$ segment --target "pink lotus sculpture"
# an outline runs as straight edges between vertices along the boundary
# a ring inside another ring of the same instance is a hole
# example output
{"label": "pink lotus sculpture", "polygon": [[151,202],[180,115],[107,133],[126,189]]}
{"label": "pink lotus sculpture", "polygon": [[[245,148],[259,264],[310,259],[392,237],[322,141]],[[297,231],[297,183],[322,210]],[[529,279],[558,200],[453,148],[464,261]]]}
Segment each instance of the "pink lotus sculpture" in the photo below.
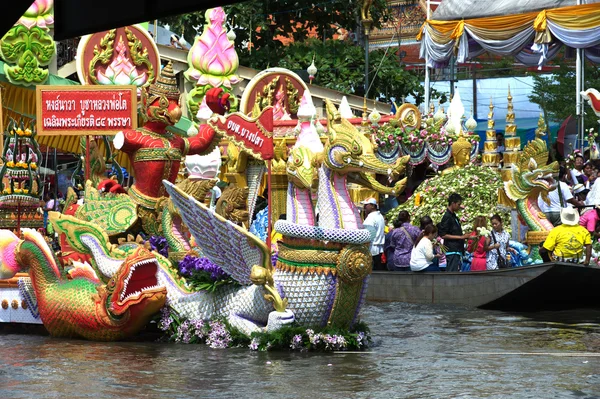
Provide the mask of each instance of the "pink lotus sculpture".
{"label": "pink lotus sculpture", "polygon": [[147,74],[143,72],[141,73],[138,71],[126,54],[127,48],[121,36],[115,49],[117,52],[117,57],[112,61],[104,72],[98,71],[96,76],[101,85],[134,85],[140,87],[145,84],[148,78]]}
{"label": "pink lotus sculpture", "polygon": [[22,25],[29,29],[35,26],[48,30],[53,27],[54,23],[53,6],[54,0],[35,0],[33,3],[15,25]]}
{"label": "pink lotus sculpture", "polygon": [[209,85],[216,88],[222,86],[231,89],[233,85],[237,84],[240,80],[236,73],[239,65],[239,60],[233,44],[228,38],[224,26],[226,15],[222,7],[207,10],[205,15],[209,23],[205,25],[205,29],[201,36],[196,38],[195,42],[188,55],[188,64],[190,67],[184,74],[186,78],[197,86],[202,86]]}

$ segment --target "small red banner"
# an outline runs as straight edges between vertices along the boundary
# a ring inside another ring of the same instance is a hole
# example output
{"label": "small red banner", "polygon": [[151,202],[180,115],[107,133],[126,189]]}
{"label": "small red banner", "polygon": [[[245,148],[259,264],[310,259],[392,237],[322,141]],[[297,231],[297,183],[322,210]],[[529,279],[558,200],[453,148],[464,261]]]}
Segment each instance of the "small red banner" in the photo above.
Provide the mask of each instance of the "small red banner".
{"label": "small red banner", "polygon": [[273,159],[274,155],[273,134],[273,107],[266,107],[258,118],[250,118],[241,113],[233,113],[225,116],[217,116],[210,119],[209,123],[211,127],[251,155],[259,159],[266,160]]}
{"label": "small red banner", "polygon": [[111,135],[123,130],[137,128],[137,88],[133,86],[37,86],[36,92],[37,135]]}

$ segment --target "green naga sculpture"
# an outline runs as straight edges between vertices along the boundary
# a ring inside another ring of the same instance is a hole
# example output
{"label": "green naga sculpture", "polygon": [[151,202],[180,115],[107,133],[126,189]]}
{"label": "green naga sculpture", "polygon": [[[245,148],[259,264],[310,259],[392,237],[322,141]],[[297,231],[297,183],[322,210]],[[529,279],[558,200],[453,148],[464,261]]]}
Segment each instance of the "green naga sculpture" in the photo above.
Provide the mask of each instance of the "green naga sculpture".
{"label": "green naga sculpture", "polygon": [[546,218],[538,206],[538,199],[540,195],[548,203],[548,193],[556,188],[557,184],[552,176],[558,173],[559,166],[557,162],[546,165],[548,157],[548,152],[545,141],[536,138],[526,145],[520,158],[517,167],[513,167],[511,179],[504,182],[504,191],[500,193],[499,203],[513,207],[516,207],[522,219],[529,228],[526,241],[531,247],[530,257],[537,263],[542,263],[539,254],[539,246],[546,238],[553,226]]}
{"label": "green naga sculpture", "polygon": [[158,285],[156,277],[158,266],[155,256],[141,247],[126,258],[105,285],[84,277],[69,279],[62,274],[50,249],[41,234],[32,230],[24,230],[24,240],[19,240],[11,231],[0,230],[0,269],[4,278],[8,271],[28,270],[35,293],[41,318],[45,327],[51,335],[57,337],[80,338],[101,341],[111,341],[124,339],[137,333],[149,322],[150,318],[164,306],[166,299],[166,288]]}

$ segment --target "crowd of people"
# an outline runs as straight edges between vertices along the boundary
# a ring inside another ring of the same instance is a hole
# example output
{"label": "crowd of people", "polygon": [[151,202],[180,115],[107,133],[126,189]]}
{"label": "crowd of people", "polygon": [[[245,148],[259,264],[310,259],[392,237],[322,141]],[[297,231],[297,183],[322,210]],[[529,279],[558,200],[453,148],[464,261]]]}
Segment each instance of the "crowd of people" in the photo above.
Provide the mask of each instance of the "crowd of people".
{"label": "crowd of people", "polygon": [[[461,207],[463,199],[459,194],[455,193],[448,198],[448,207],[439,224],[435,225],[431,217],[425,216],[420,219],[417,226],[412,224],[409,212],[401,211],[393,222],[393,227],[384,235],[385,222],[377,209],[377,202],[371,198],[363,202],[366,215],[364,224],[366,228],[373,230],[376,238],[371,246],[371,253],[373,257],[373,269],[405,272],[442,271],[454,272],[472,270],[492,270],[500,268],[508,264],[507,258],[511,250],[508,244],[510,237],[503,229],[501,216],[493,215],[489,220],[484,216],[477,217],[474,223],[473,231],[464,234],[460,220],[455,214]],[[488,234],[481,234],[487,230],[488,223],[493,228]]]}
{"label": "crowd of people", "polygon": [[[385,234],[385,221],[378,209],[378,203],[373,197],[362,202],[365,212],[364,228],[371,229],[374,238],[371,245],[371,254],[373,258],[373,270],[384,270],[404,272],[441,271],[455,272],[492,270],[509,267],[511,255],[518,252],[509,246],[510,236],[503,228],[503,219],[497,214],[491,217],[477,216],[473,222],[472,232],[464,232],[459,218],[456,214],[461,208],[463,198],[458,193],[449,195],[447,208],[440,222],[435,226],[430,216],[423,217],[416,223],[412,223],[410,213],[402,210],[392,222],[393,226]],[[593,188],[599,171],[590,163],[586,163],[581,154],[576,154],[572,171],[560,166],[559,179],[556,189],[548,193],[547,201],[540,196],[539,207],[554,227],[540,246],[540,256],[546,261],[558,260],[589,265],[592,252],[592,240],[600,240],[600,202],[596,204],[594,198],[600,198],[600,186]],[[587,197],[591,190],[598,193]]]}
{"label": "crowd of people", "polygon": [[558,260],[589,265],[592,254],[592,240],[600,239],[600,186],[596,185],[598,174],[598,168],[591,162],[586,162],[582,153],[576,152],[573,156],[573,164],[570,170],[564,166],[560,167],[559,180],[555,189],[548,194],[548,203],[541,197],[538,202],[539,207],[554,227],[546,239],[539,253],[545,261]]}

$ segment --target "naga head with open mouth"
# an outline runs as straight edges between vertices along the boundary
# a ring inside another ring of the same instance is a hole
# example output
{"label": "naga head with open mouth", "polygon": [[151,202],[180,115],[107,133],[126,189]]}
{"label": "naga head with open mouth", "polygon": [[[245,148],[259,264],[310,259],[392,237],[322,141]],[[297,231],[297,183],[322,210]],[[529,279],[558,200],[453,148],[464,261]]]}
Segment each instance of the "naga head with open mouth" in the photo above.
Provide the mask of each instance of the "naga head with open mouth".
{"label": "naga head with open mouth", "polygon": [[104,287],[97,289],[105,301],[108,312],[114,317],[123,317],[128,313],[129,318],[146,322],[165,305],[167,292],[165,286],[158,286],[157,273],[159,265],[155,256],[143,247],[139,247],[134,253],[127,257],[121,266]]}
{"label": "naga head with open mouth", "polygon": [[527,144],[519,161],[518,167],[513,169],[512,179],[505,182],[505,191],[509,198],[515,201],[529,197],[536,198],[540,195],[545,199],[550,191],[554,190],[558,184],[553,177],[558,174],[559,166],[557,162],[545,165],[548,155],[547,148],[545,142],[539,139],[535,139]]}
{"label": "naga head with open mouth", "polygon": [[333,104],[327,99],[326,104],[328,124],[329,139],[325,147],[324,160],[326,166],[340,174],[345,174],[353,172],[360,172],[382,174],[394,179],[401,175],[404,171],[409,157],[401,157],[393,164],[388,164],[378,159],[374,154],[373,145],[370,140],[348,121],[342,117]]}

